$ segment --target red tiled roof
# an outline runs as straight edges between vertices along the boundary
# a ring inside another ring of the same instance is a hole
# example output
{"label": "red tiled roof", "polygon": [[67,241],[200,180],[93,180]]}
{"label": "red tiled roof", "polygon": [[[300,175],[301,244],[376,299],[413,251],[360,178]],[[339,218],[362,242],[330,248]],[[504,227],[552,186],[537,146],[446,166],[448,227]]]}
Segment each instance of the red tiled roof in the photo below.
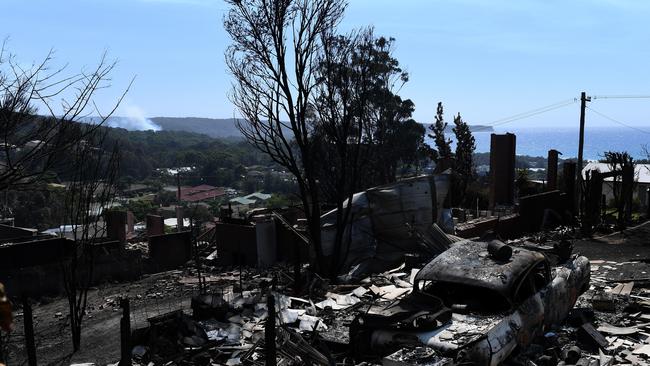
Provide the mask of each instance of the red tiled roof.
{"label": "red tiled roof", "polygon": [[221,196],[225,195],[224,189],[220,187],[215,187],[208,185],[200,185],[195,187],[181,187],[180,197],[181,201],[192,202],[196,202],[213,199]]}

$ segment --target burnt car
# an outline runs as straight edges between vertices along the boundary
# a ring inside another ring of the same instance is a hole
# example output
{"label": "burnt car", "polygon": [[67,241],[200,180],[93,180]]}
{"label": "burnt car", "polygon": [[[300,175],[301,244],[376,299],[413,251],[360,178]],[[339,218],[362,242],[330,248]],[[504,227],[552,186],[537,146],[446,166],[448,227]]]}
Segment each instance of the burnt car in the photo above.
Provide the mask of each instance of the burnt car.
{"label": "burnt car", "polygon": [[439,351],[440,355],[452,358],[461,364],[498,365],[509,356],[516,347],[526,346],[536,337],[542,335],[551,327],[562,323],[580,295],[589,288],[590,266],[587,257],[572,255],[563,263],[552,267],[547,256],[539,251],[506,247],[506,255],[491,253],[487,250],[491,244],[487,242],[464,241],[456,244],[430,262],[416,274],[414,281],[413,292],[398,302],[372,306],[367,312],[358,316],[351,324],[350,336],[358,353],[371,352],[385,354],[407,345],[425,345]]}

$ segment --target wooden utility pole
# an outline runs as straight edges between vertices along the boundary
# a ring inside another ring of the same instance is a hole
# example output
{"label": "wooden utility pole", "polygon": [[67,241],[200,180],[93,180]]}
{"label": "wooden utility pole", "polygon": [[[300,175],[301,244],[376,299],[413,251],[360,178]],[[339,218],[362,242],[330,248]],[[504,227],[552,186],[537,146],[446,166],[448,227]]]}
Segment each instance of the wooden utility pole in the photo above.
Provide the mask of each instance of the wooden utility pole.
{"label": "wooden utility pole", "polygon": [[183,231],[184,223],[184,218],[182,202],[181,197],[181,185],[180,172],[179,170],[176,174],[177,188],[177,203],[176,210],[177,226],[176,231],[179,232]]}
{"label": "wooden utility pole", "polygon": [[585,92],[582,92],[581,95],[580,130],[579,138],[578,157],[576,173],[577,173],[577,196],[578,204],[577,206],[578,212],[583,213],[582,204],[582,193],[583,185],[582,172],[584,140],[585,116],[586,102],[591,101],[591,97],[587,97]]}
{"label": "wooden utility pole", "polygon": [[177,197],[178,203],[180,206],[181,202],[181,189],[180,176],[180,172],[178,172],[176,173],[177,189]]}

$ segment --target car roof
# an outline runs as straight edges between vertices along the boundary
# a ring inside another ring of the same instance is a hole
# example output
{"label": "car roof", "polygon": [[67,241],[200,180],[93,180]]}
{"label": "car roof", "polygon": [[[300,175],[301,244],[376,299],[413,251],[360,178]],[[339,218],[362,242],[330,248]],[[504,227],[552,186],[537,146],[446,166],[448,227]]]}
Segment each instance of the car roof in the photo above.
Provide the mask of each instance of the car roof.
{"label": "car roof", "polygon": [[526,274],[533,267],[548,260],[542,253],[521,248],[513,248],[511,260],[503,262],[494,260],[487,252],[488,242],[466,241],[461,241],[450,248],[432,260],[419,271],[415,277],[415,282],[422,281],[433,281],[459,284],[484,288],[497,292],[506,298],[511,300],[514,295],[515,287],[520,278]]}

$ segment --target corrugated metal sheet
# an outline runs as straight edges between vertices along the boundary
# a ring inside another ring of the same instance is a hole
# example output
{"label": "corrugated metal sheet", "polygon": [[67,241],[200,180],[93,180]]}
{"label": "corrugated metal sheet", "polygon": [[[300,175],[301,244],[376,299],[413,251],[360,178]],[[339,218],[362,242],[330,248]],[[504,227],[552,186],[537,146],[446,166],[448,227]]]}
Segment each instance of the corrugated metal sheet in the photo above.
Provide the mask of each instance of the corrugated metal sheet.
{"label": "corrugated metal sheet", "polygon": [[[443,251],[448,242],[435,245],[441,238],[432,234],[432,227],[436,221],[448,189],[448,177],[419,176],[384,186],[372,188],[354,195],[352,202],[351,221],[345,228],[341,262],[341,271],[346,272],[352,269],[358,274],[375,271],[392,265],[403,258],[404,253],[422,252],[423,245],[429,248],[429,253]],[[336,227],[336,209],[322,215],[322,236],[323,252],[326,257],[334,254]]]}

